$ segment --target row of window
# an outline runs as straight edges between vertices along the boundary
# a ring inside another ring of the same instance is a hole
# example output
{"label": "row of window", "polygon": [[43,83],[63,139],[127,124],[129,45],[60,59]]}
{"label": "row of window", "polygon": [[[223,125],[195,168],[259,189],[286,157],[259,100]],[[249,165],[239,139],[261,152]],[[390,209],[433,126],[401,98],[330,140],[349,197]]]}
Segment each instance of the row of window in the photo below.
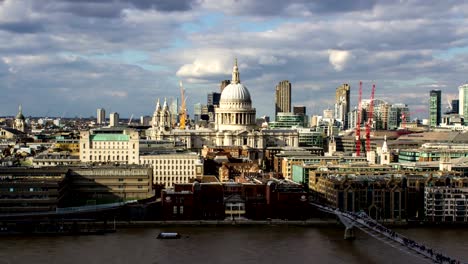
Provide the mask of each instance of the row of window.
{"label": "row of window", "polygon": [[[113,152],[107,151],[102,151],[103,154],[119,154],[119,153],[123,154],[127,154],[130,152],[128,151],[120,151],[122,152],[116,151],[111,151]],[[90,151],[90,154],[101,154],[101,151],[96,151],[97,150],[93,151]],[[86,154],[86,151],[83,151],[83,154]],[[135,151],[133,151],[133,154],[135,154]]]}
{"label": "row of window", "polygon": [[192,160],[174,159],[168,160],[162,159],[148,160],[144,159],[146,160],[143,160],[143,164],[180,164],[195,164],[195,161],[197,160]]}

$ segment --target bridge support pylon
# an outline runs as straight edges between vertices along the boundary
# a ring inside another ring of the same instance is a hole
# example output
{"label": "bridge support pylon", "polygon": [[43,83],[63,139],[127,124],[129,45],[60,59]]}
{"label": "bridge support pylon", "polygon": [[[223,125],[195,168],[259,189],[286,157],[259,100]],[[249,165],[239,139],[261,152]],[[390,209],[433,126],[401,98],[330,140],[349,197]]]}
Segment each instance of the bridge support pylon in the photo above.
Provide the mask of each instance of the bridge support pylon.
{"label": "bridge support pylon", "polygon": [[354,240],[356,238],[355,235],[355,231],[354,227],[346,227],[345,230],[344,235],[344,239],[347,240]]}

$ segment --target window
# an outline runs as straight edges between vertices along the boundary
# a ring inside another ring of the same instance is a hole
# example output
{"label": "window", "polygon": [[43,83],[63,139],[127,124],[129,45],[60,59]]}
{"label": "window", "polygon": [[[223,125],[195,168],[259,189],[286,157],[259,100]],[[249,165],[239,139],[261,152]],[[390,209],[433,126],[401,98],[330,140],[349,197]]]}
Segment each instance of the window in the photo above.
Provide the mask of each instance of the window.
{"label": "window", "polygon": [[118,180],[119,182],[123,182],[125,180],[123,178],[119,178]]}
{"label": "window", "polygon": [[173,214],[177,214],[177,206],[173,206]]}

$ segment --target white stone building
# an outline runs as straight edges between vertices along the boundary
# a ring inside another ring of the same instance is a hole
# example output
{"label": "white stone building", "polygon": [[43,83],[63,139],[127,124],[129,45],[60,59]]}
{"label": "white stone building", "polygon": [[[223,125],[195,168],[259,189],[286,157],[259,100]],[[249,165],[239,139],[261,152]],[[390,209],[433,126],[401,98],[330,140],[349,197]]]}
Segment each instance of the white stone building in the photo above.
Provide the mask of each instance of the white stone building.
{"label": "white stone building", "polygon": [[153,168],[153,184],[162,184],[166,187],[173,187],[175,183],[189,183],[190,180],[203,175],[203,162],[200,156],[195,153],[171,153],[167,154],[158,154],[144,155],[140,156],[140,164],[150,164]]}
{"label": "white stone building", "polygon": [[80,132],[80,160],[83,162],[111,162],[129,164],[139,164],[139,135],[137,131],[132,129],[112,128],[102,128],[93,130]]}

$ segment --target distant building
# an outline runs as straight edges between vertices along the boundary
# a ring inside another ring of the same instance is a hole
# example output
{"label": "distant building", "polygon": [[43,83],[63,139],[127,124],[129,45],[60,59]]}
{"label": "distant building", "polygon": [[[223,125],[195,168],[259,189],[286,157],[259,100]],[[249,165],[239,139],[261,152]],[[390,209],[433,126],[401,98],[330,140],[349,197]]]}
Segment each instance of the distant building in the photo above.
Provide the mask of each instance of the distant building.
{"label": "distant building", "polygon": [[194,105],[194,113],[193,111],[194,117],[194,122],[197,123],[199,122],[202,114],[202,105],[201,103],[197,103],[195,104]]}
{"label": "distant building", "polygon": [[293,109],[293,113],[296,114],[300,114],[305,116],[306,114],[306,107],[304,106],[294,106]]}
{"label": "distant building", "polygon": [[199,155],[195,153],[160,153],[162,154],[154,153],[156,154],[140,155],[140,163],[144,165],[151,165],[153,169],[153,178],[154,184],[161,184],[168,188],[172,187],[178,183],[189,183],[190,180],[193,180],[197,177],[203,175],[203,163]]}
{"label": "distant building", "polygon": [[220,92],[222,93],[225,87],[227,87],[231,82],[231,80],[223,80],[220,85]]}
{"label": "distant building", "polygon": [[57,168],[37,169],[20,167],[22,168],[0,168],[0,187],[1,193],[0,214],[19,213],[48,212],[54,211],[59,207],[63,206],[66,198],[68,183],[66,179],[67,169],[62,168],[58,169]]}
{"label": "distant building", "polygon": [[441,91],[439,90],[432,90],[430,91],[429,110],[430,126],[432,127],[436,127],[440,125],[442,116],[441,97]]}
{"label": "distant building", "polygon": [[460,107],[460,100],[456,99],[454,99],[454,101],[453,99],[451,103],[452,105],[452,109],[451,113],[454,114],[458,114],[460,110],[459,111]]}
{"label": "distant building", "polygon": [[22,132],[25,132],[25,118],[22,112],[22,107],[20,104],[18,114],[16,115],[15,120],[13,126],[13,128]]}
{"label": "distant building", "polygon": [[207,99],[207,105],[219,106],[221,95],[221,93],[213,92],[209,93],[208,92]]}
{"label": "distant building", "polygon": [[334,115],[333,113],[334,113],[332,109],[327,109],[323,110],[323,119],[327,119],[329,120],[333,119]]}
{"label": "distant building", "polygon": [[151,117],[149,116],[140,116],[140,125],[146,126],[150,125],[151,119]]}
{"label": "distant building", "polygon": [[102,125],[105,124],[106,120],[106,116],[105,109],[102,108],[98,108],[97,111],[97,123],[98,125]]}
{"label": "distant building", "polygon": [[87,131],[80,131],[80,160],[83,162],[96,162],[101,163],[110,162],[128,164],[139,164],[139,135],[137,131],[133,129],[109,128],[103,128]]}
{"label": "distant building", "polygon": [[468,124],[468,84],[464,84],[464,85],[459,86],[459,114],[465,118],[465,125]]}
{"label": "distant building", "polygon": [[275,93],[275,116],[279,113],[285,112],[287,113],[291,112],[291,84],[288,80],[284,80],[279,82],[276,86]]}
{"label": "distant building", "polygon": [[275,122],[272,122],[268,125],[272,128],[288,128],[301,127],[305,127],[306,119],[304,115],[285,112],[279,112],[281,113],[277,113],[276,120]]}
{"label": "distant building", "polygon": [[110,127],[114,127],[119,126],[119,114],[115,112],[114,112],[110,114],[109,123]]}
{"label": "distant building", "polygon": [[348,114],[350,111],[350,85],[348,84],[343,84],[336,88],[335,99],[335,119],[338,120],[341,124],[341,128],[343,129],[347,129],[348,127]]}

